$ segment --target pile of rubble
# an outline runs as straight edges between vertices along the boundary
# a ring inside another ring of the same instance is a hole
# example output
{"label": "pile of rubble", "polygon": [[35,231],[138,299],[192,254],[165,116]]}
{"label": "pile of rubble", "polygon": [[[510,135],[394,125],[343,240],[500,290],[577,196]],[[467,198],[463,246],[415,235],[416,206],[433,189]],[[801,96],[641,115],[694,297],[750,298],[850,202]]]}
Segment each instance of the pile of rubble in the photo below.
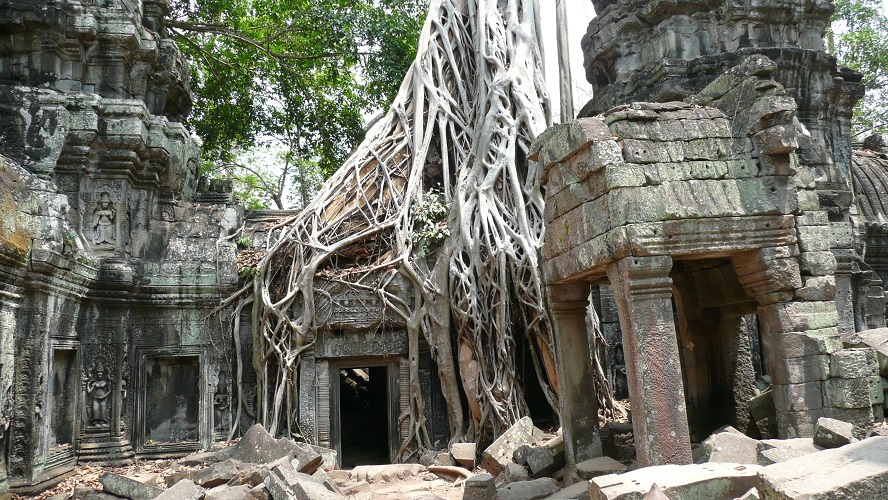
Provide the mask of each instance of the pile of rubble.
{"label": "pile of rubble", "polygon": [[[853,424],[828,418],[819,418],[813,438],[779,439],[753,439],[731,427],[725,427],[715,432],[695,449],[696,464],[652,466],[629,471],[625,464],[608,457],[599,457],[577,464],[574,478],[565,478],[563,440],[560,435],[545,437],[527,419],[516,424],[482,454],[481,467],[487,471],[466,480],[463,499],[475,500],[588,499],[596,500],[783,499],[888,498],[888,427],[875,427],[864,440],[855,439]],[[562,483],[575,483],[562,489]]]}

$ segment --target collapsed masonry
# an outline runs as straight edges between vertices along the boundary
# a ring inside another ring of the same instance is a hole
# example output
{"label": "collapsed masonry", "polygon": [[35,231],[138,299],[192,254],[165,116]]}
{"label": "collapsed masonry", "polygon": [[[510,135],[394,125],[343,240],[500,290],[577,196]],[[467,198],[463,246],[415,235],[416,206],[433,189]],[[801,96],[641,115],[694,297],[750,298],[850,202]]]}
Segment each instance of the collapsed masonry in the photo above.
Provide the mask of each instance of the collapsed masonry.
{"label": "collapsed masonry", "polygon": [[[572,382],[559,389],[569,465],[600,454],[595,401],[584,396],[592,380],[584,318],[591,287],[609,342],[607,357],[620,365],[610,370],[618,390],[624,376],[630,399],[639,466],[691,462],[691,440],[699,442],[719,426],[730,424],[747,433],[769,437],[810,436],[819,416],[851,421],[861,430],[883,418],[883,390],[874,351],[849,336],[855,332],[885,325],[885,301],[881,286],[886,270],[882,247],[885,212],[880,200],[888,162],[883,151],[865,151],[852,155],[849,126],[852,106],[863,95],[859,75],[837,65],[823,49],[823,32],[833,8],[832,2],[658,1],[592,1],[598,13],[584,38],[585,64],[595,95],[577,121],[549,129],[536,143],[532,157],[543,164],[547,231],[542,255],[558,345],[559,379]],[[750,406],[760,380],[769,378],[774,417],[751,417]]]}

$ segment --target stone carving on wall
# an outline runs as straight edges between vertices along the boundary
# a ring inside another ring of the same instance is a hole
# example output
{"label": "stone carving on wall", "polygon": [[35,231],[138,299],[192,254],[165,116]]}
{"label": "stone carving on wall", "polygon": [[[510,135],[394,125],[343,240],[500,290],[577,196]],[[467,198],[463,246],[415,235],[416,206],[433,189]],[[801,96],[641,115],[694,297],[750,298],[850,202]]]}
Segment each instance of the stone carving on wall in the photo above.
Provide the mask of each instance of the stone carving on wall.
{"label": "stone carving on wall", "polygon": [[117,212],[110,197],[110,193],[105,192],[100,193],[100,199],[92,214],[93,243],[97,246],[115,246],[117,239],[116,228],[117,216]]}
{"label": "stone carving on wall", "polygon": [[105,358],[100,356],[96,358],[85,376],[88,427],[98,429],[109,429],[111,420],[111,403],[110,396],[112,392],[113,380],[108,370]]}
{"label": "stone carving on wall", "polygon": [[229,431],[228,419],[231,402],[231,395],[229,391],[230,381],[230,377],[228,371],[224,369],[219,371],[218,379],[218,383],[215,389],[213,399],[213,412],[214,432],[223,433]]}

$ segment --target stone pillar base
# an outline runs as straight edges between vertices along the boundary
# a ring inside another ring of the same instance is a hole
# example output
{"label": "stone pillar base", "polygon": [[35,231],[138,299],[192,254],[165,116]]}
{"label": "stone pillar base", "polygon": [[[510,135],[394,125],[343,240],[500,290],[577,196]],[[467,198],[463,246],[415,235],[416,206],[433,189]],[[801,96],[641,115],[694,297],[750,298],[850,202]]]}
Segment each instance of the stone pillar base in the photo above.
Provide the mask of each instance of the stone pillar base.
{"label": "stone pillar base", "polygon": [[94,437],[87,436],[80,443],[78,457],[79,462],[97,466],[104,466],[115,467],[127,465],[133,463],[135,455],[133,449],[129,440],[122,437],[112,437],[108,436]]}

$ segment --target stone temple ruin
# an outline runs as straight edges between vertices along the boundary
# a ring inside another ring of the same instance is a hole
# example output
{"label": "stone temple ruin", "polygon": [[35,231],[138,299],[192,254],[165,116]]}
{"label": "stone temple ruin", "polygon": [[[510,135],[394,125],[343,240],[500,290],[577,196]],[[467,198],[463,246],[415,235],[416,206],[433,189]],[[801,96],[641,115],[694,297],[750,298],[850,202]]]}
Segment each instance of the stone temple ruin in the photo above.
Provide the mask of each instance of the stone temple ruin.
{"label": "stone temple ruin", "polygon": [[[863,93],[859,74],[840,67],[824,50],[822,36],[833,7],[829,1],[600,1],[583,43],[587,75],[595,95],[576,121],[554,127],[538,139],[531,158],[545,166],[546,238],[542,252],[556,337],[562,418],[568,466],[603,453],[593,383],[585,314],[591,297],[606,339],[606,371],[616,393],[630,397],[638,465],[691,463],[691,446],[724,424],[759,437],[809,436],[821,415],[851,422],[861,431],[884,418],[884,384],[874,346],[886,338],[884,288],[888,274],[888,145],[879,136],[852,150],[850,112]],[[232,201],[230,186],[197,178],[198,149],[181,123],[192,107],[186,63],[163,27],[167,1],[119,0],[104,2],[13,0],[4,4],[0,21],[0,491],[38,491],[69,474],[76,463],[123,464],[138,458],[180,456],[226,438],[235,424],[248,424],[255,409],[248,393],[242,415],[234,398],[235,342],[226,334],[228,318],[206,320],[216,304],[237,289],[236,237],[243,233],[260,242],[271,223],[289,214],[271,211],[245,213]],[[373,295],[330,287],[322,335],[300,365],[299,427],[308,441],[338,450],[340,458],[369,452],[377,462],[392,461],[407,430],[396,419],[408,403],[407,336],[399,318],[386,316]],[[447,443],[448,422],[427,346],[420,349],[420,369],[432,442]],[[341,419],[351,403],[339,393],[347,384],[359,384],[372,396],[364,422],[379,439],[366,444]],[[253,358],[249,317],[245,312],[238,338],[243,360]],[[389,291],[409,296],[408,284],[395,282]],[[250,370],[245,371],[244,388],[256,385]]]}

